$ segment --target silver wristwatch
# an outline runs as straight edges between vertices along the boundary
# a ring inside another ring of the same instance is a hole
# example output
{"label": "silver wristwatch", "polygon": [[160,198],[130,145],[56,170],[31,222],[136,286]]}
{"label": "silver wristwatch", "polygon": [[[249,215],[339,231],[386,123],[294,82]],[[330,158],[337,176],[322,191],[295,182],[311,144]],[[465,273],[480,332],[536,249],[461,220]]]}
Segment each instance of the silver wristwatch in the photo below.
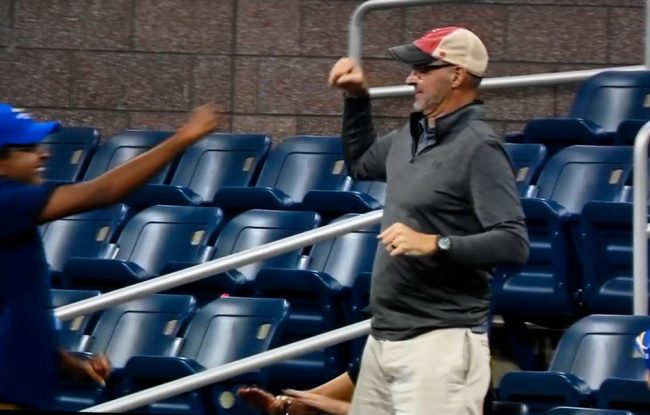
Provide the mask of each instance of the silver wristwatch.
{"label": "silver wristwatch", "polygon": [[439,252],[442,252],[446,253],[450,251],[451,247],[451,241],[449,237],[445,236],[439,236],[437,240],[437,247]]}

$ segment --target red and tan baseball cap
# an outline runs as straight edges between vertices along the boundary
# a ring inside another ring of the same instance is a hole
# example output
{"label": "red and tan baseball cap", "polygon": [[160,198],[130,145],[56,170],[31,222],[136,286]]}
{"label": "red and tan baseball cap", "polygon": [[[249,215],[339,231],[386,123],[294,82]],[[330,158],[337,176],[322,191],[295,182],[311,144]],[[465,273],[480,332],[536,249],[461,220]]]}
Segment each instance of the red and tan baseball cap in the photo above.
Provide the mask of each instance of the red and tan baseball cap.
{"label": "red and tan baseball cap", "polygon": [[485,45],[472,31],[458,27],[445,27],[431,30],[412,43],[389,48],[389,52],[396,60],[412,66],[435,66],[443,64],[450,64],[457,65],[466,69],[471,73],[479,77],[484,76],[488,62],[488,55]]}

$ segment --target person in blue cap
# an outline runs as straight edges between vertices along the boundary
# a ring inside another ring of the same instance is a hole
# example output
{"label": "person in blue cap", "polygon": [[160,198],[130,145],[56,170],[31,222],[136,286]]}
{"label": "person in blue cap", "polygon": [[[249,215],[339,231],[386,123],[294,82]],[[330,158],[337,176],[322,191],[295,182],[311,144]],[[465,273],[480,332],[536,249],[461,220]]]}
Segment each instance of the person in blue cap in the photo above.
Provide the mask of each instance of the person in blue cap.
{"label": "person in blue cap", "polygon": [[211,104],[199,107],[193,111],[189,120],[168,139],[156,147],[92,180],[52,188],[44,184],[42,175],[48,154],[38,143],[59,127],[57,122],[37,122],[26,113],[7,104],[0,104],[0,409],[52,409],[55,399],[55,384],[59,367],[77,378],[86,378],[103,384],[110,371],[110,363],[104,355],[88,360],[78,359],[58,349],[54,317],[50,310],[49,273],[42,243],[37,228],[40,224],[85,211],[115,204],[130,192],[150,179],[163,167],[189,146],[217,128],[220,118],[220,112]]}

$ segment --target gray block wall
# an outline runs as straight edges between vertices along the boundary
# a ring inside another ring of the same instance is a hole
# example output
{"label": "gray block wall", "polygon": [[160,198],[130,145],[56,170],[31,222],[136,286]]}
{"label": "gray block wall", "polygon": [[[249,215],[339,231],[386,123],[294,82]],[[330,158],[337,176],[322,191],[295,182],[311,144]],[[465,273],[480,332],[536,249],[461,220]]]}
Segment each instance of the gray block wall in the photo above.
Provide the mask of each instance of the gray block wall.
{"label": "gray block wall", "polygon": [[[325,81],[331,65],[346,52],[349,16],[360,1],[339,0],[0,0],[0,99],[29,109],[40,117],[57,119],[71,125],[92,125],[101,128],[104,138],[124,128],[173,128],[179,125],[193,106],[206,101],[220,102],[228,112],[222,131],[268,131],[276,141],[297,133],[334,134],[339,132],[341,101],[339,93],[328,88]],[[402,84],[409,70],[391,61],[385,50],[390,46],[411,41],[432,26],[459,24],[476,31],[485,41],[492,57],[488,76],[502,76],[643,63],[644,0],[487,0],[458,2],[371,13],[364,27],[364,63],[372,86]],[[529,118],[564,115],[568,110],[577,85],[549,88],[531,88],[485,93],[490,118],[498,132],[517,131]],[[376,101],[375,114],[381,131],[397,126],[410,111],[410,98]]]}

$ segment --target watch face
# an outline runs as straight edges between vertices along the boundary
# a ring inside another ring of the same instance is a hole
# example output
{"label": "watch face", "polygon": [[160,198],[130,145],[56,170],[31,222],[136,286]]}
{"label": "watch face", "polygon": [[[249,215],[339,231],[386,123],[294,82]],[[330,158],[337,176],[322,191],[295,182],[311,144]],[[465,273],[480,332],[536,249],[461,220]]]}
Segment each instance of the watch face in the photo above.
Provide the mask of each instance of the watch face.
{"label": "watch face", "polygon": [[449,250],[451,246],[451,242],[449,238],[447,237],[440,237],[438,240],[438,248],[445,251]]}

